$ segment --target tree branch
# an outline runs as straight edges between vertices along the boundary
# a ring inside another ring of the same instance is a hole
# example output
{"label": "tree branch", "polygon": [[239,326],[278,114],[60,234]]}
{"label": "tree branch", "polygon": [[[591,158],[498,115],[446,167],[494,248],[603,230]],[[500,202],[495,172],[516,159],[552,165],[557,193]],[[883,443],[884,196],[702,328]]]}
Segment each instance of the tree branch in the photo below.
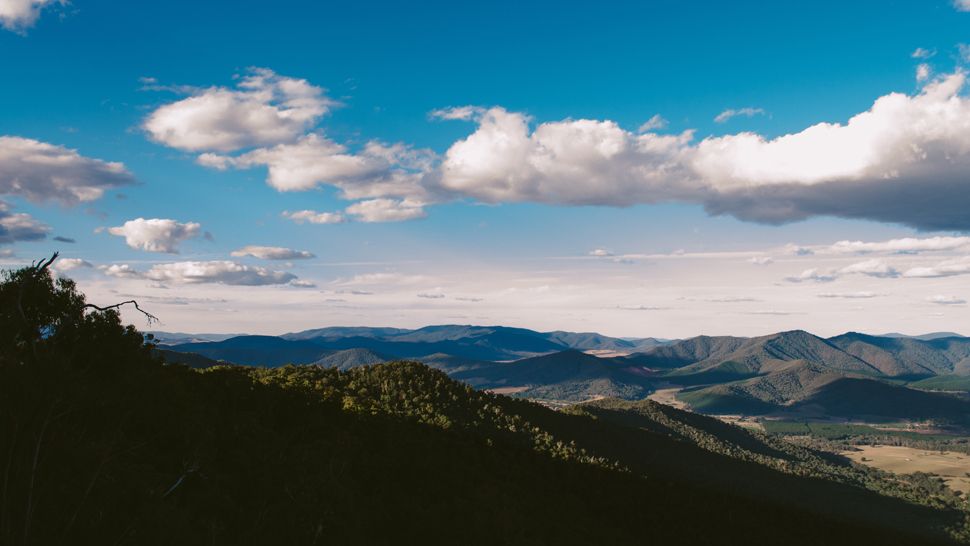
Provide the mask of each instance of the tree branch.
{"label": "tree branch", "polygon": [[85,304],[83,308],[90,308],[104,312],[113,309],[117,309],[126,304],[131,304],[140,312],[146,316],[149,325],[159,322],[158,317],[142,309],[139,305],[136,300],[130,300],[102,307],[91,303]]}

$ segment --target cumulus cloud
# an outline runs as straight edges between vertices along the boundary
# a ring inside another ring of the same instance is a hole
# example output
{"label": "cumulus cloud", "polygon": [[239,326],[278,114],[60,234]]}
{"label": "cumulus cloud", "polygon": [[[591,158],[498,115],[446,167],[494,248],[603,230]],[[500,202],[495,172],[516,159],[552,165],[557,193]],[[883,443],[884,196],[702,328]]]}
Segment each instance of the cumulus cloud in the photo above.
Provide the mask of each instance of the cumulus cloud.
{"label": "cumulus cloud", "polygon": [[927,302],[928,301],[935,304],[946,305],[963,305],[967,303],[967,300],[960,298],[956,296],[948,295],[936,295],[931,297],[927,298]]}
{"label": "cumulus cloud", "polygon": [[[227,138],[207,136],[207,131],[157,132],[156,139],[187,150],[213,152],[199,156],[200,164],[219,169],[267,167],[267,183],[281,191],[306,190],[326,184],[337,188],[344,199],[374,201],[353,205],[365,222],[367,209],[387,208],[385,199],[429,205],[455,199],[470,199],[487,203],[532,202],[561,205],[597,205],[618,206],[675,201],[702,204],[711,215],[729,214],[746,221],[777,224],[823,215],[900,223],[926,230],[970,230],[970,194],[965,173],[970,171],[970,100],[964,95],[966,73],[959,71],[930,79],[914,94],[890,93],[876,99],[870,108],[842,122],[821,122],[797,132],[772,138],[749,132],[695,139],[693,130],[671,135],[626,130],[611,120],[569,119],[535,124],[528,114],[470,106],[432,111],[432,117],[468,121],[476,125],[470,135],[453,143],[441,156],[401,144],[368,143],[358,150],[333,140],[313,127],[327,107],[313,106],[323,96],[307,89],[318,89],[299,79],[300,98],[311,106],[287,106],[277,86],[285,79],[270,73],[256,78],[262,83],[241,84],[238,89],[211,88],[169,106],[214,94],[231,96],[229,103],[268,109],[269,126],[283,129],[262,133],[262,123],[230,124]],[[758,109],[739,109],[733,115],[757,115]],[[409,214],[418,217],[425,213],[420,207],[411,207]],[[226,154],[246,146],[257,148],[236,155]],[[296,109],[292,120],[280,113]]]}
{"label": "cumulus cloud", "polygon": [[953,0],[953,4],[955,8],[959,11],[970,11],[970,0]]}
{"label": "cumulus cloud", "polygon": [[346,222],[347,218],[343,214],[334,212],[319,212],[311,210],[302,210],[300,211],[283,211],[282,216],[300,224],[307,222],[317,224],[333,224]]}
{"label": "cumulus cloud", "polygon": [[770,138],[748,132],[707,138],[695,143],[691,131],[679,135],[631,134],[613,122],[581,119],[542,123],[532,129],[528,116],[498,108],[489,109],[476,120],[477,128],[470,136],[451,145],[440,165],[440,185],[453,193],[491,203],[527,201],[557,204],[619,206],[666,201],[701,202],[711,214],[730,214],[744,220],[766,223],[782,223],[822,215],[896,222],[926,229],[970,229],[970,199],[965,175],[970,165],[970,100],[962,95],[967,75],[957,72],[927,83],[917,94],[890,93],[876,100],[870,109],[854,116],[845,123],[819,123],[796,133]]}
{"label": "cumulus cloud", "polygon": [[171,219],[150,219],[138,218],[126,222],[121,226],[108,228],[108,232],[112,235],[125,237],[126,243],[131,248],[150,252],[169,253],[173,254],[178,253],[178,244],[184,240],[198,236],[202,225],[194,222],[181,223]]}
{"label": "cumulus cloud", "polygon": [[589,252],[589,255],[595,257],[610,257],[614,256],[614,253],[606,249],[601,248],[597,248]]}
{"label": "cumulus cloud", "polygon": [[229,285],[254,286],[290,284],[298,278],[289,272],[271,270],[266,268],[246,265],[230,261],[185,261],[172,263],[156,264],[144,273],[144,277],[159,282],[169,282],[195,284],[204,283],[215,283]]}
{"label": "cumulus cloud", "polygon": [[909,278],[936,278],[970,274],[970,257],[963,257],[944,261],[932,266],[914,267],[905,271],[902,276]]}
{"label": "cumulus cloud", "polygon": [[757,115],[763,115],[766,113],[762,108],[746,107],[745,108],[735,109],[728,109],[723,111],[714,118],[715,123],[724,123],[735,117],[753,117]]}
{"label": "cumulus cloud", "polygon": [[355,217],[358,221],[367,223],[404,221],[423,218],[427,216],[422,203],[406,200],[382,199],[373,199],[356,203],[347,207],[346,212]]}
{"label": "cumulus cloud", "polygon": [[106,190],[132,184],[134,179],[121,163],[106,162],[81,156],[77,151],[31,139],[9,136],[0,136],[0,194],[17,195],[35,202],[56,201],[71,205],[100,198]]}
{"label": "cumulus cloud", "polygon": [[927,59],[932,57],[936,54],[936,50],[930,50],[920,47],[918,47],[912,52],[911,57],[915,59]]}
{"label": "cumulus cloud", "polygon": [[61,258],[56,261],[52,267],[58,272],[65,272],[77,269],[86,268],[91,268],[94,266],[89,262],[79,258]]}
{"label": "cumulus cloud", "polygon": [[347,147],[316,133],[304,136],[295,142],[254,150],[238,156],[202,154],[197,161],[204,166],[220,169],[234,168],[241,169],[264,166],[268,169],[267,184],[280,191],[305,191],[321,185],[331,185],[341,190],[341,196],[346,199],[359,199],[389,196],[416,196],[425,194],[426,190],[421,184],[421,178],[430,165],[430,157],[426,151],[417,151],[403,145],[387,145],[374,141],[368,143],[357,153],[350,152]]}
{"label": "cumulus cloud", "polygon": [[478,119],[475,132],[452,145],[447,151],[440,166],[440,185],[445,191],[490,203],[530,201],[553,204],[587,205],[592,204],[621,206],[673,197],[681,193],[677,181],[685,178],[682,154],[690,141],[691,133],[670,136],[651,133],[632,135],[611,121],[577,120],[543,123],[530,131],[528,116],[492,107]]}
{"label": "cumulus cloud", "polygon": [[99,266],[99,270],[105,275],[117,278],[141,278],[143,277],[142,273],[136,270],[127,264],[114,264],[107,266]]}
{"label": "cumulus cloud", "polygon": [[757,265],[768,265],[774,262],[773,258],[766,256],[757,256],[748,259],[748,262]]}
{"label": "cumulus cloud", "polygon": [[229,152],[251,147],[271,145],[297,140],[337,103],[326,96],[324,90],[303,80],[280,76],[265,68],[252,68],[239,81],[236,88],[212,87],[198,90],[191,96],[157,108],[144,120],[143,127],[151,139],[171,147],[191,152],[206,151]]}
{"label": "cumulus cloud", "polygon": [[262,246],[248,245],[232,252],[230,256],[237,257],[243,257],[248,256],[261,259],[270,260],[282,260],[309,259],[315,257],[314,253],[281,247]]}
{"label": "cumulus cloud", "polygon": [[35,24],[43,9],[50,6],[67,4],[67,0],[4,0],[0,2],[0,26],[11,31],[22,33]]}
{"label": "cumulus cloud", "polygon": [[20,241],[34,241],[46,238],[51,229],[46,225],[39,222],[26,213],[13,213],[8,203],[0,200],[0,245],[11,244]]}

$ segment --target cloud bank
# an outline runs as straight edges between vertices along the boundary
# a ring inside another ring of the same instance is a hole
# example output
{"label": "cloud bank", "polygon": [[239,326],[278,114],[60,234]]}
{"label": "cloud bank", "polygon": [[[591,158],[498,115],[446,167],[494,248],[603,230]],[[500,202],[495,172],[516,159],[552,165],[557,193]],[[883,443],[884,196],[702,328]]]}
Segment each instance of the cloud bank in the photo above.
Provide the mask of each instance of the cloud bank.
{"label": "cloud bank", "polygon": [[[970,100],[964,94],[966,74],[960,71],[934,78],[928,73],[918,93],[890,93],[876,99],[870,108],[843,122],[822,122],[790,134],[770,138],[751,131],[696,139],[694,131],[658,135],[661,117],[632,132],[611,120],[573,119],[536,123],[526,114],[495,107],[466,106],[433,111],[431,118],[474,123],[474,130],[439,154],[406,145],[370,141],[356,148],[329,138],[316,125],[333,104],[317,86],[256,68],[234,89],[216,87],[197,91],[193,96],[158,108],[144,123],[152,139],[180,150],[203,152],[197,162],[213,169],[267,168],[267,184],[281,191],[302,191],[328,185],[339,189],[341,198],[360,201],[349,206],[345,215],[326,217],[326,224],[355,213],[361,221],[400,221],[424,216],[423,206],[464,199],[485,203],[535,202],[556,205],[626,206],[664,202],[697,203],[714,215],[731,215],[745,221],[779,224],[821,215],[896,223],[929,230],[970,230],[970,179]],[[719,118],[762,113],[755,108],[725,111]]]}

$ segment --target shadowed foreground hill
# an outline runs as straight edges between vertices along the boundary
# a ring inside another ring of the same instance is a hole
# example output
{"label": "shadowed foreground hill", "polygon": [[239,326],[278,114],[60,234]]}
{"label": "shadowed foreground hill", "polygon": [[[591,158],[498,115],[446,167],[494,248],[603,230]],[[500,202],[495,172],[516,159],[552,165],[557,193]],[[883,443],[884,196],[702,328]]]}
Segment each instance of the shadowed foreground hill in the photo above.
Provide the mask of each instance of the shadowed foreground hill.
{"label": "shadowed foreground hill", "polygon": [[115,311],[88,310],[70,280],[52,281],[43,266],[12,273],[0,286],[0,536],[1,544],[715,544],[926,544],[944,540],[944,527],[957,528],[965,517],[950,500],[929,495],[901,481],[891,492],[896,498],[875,494],[871,482],[893,487],[889,481],[816,460],[811,453],[796,452],[702,417],[611,401],[582,407],[571,414],[554,412],[531,403],[479,392],[419,363],[401,362],[342,371],[311,366],[275,368],[217,367],[201,371],[157,361],[137,330],[122,327]]}

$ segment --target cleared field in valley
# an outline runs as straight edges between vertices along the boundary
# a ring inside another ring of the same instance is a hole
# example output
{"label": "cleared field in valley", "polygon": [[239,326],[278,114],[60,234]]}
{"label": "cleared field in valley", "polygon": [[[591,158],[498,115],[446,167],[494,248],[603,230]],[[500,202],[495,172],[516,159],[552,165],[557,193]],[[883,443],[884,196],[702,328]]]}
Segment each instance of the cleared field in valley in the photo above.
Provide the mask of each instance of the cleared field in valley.
{"label": "cleared field in valley", "polygon": [[844,455],[857,462],[899,474],[907,474],[915,472],[924,472],[936,474],[943,478],[952,489],[970,496],[970,455],[962,453],[933,451],[899,446],[858,446],[860,450],[843,452]]}

